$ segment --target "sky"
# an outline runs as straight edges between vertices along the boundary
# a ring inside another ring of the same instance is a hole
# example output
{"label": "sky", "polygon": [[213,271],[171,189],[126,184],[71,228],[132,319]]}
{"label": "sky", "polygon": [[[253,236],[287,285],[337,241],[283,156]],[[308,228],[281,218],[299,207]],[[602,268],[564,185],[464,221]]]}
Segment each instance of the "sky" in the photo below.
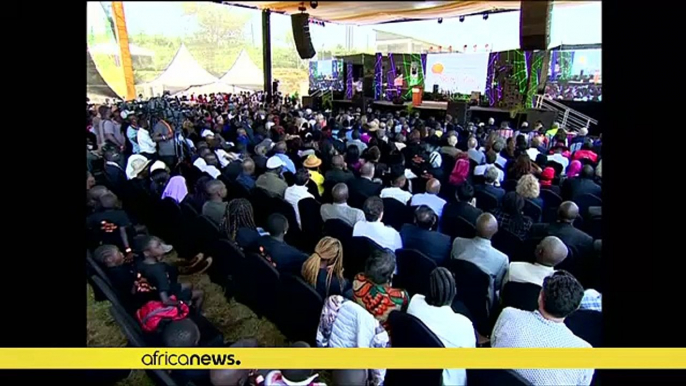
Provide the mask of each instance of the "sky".
{"label": "sky", "polygon": [[[473,16],[460,23],[457,18],[445,19],[441,25],[433,20],[384,24],[373,26],[354,26],[353,31],[353,45],[357,48],[374,47],[374,29],[400,34],[444,46],[462,47],[465,43],[470,46],[489,44],[495,52],[519,48],[519,11],[489,15],[489,20],[483,20],[481,16]],[[178,37],[194,32],[198,27],[196,22],[190,17],[183,16],[182,6],[181,2],[124,2],[127,25],[130,34],[145,33]],[[560,44],[590,44],[601,43],[601,2],[593,2],[574,6],[554,7],[551,24],[551,48]],[[345,46],[345,25],[328,23],[325,27],[310,25],[311,36],[315,49],[332,48],[338,45]],[[272,42],[276,45],[284,44],[283,38],[291,28],[290,17],[285,15],[272,14]],[[261,41],[261,12],[238,7],[230,7],[232,12],[250,15],[250,20],[257,42]],[[93,4],[89,4],[89,22],[98,11],[94,9]],[[251,29],[246,26],[246,32]]]}

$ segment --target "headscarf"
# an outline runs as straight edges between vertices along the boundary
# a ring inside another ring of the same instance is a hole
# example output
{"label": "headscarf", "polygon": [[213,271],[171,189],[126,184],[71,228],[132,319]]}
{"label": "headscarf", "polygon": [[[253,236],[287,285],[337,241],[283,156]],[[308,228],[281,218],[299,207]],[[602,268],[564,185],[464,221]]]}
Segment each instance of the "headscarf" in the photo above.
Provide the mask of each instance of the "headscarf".
{"label": "headscarf", "polygon": [[573,160],[569,165],[567,169],[566,176],[570,178],[576,177],[579,175],[581,170],[583,166],[580,161],[576,160]]}
{"label": "headscarf", "polygon": [[469,174],[470,167],[470,163],[465,153],[460,153],[453,169],[449,178],[449,183],[455,186],[459,185],[465,182]]}
{"label": "headscarf", "polygon": [[555,175],[555,169],[551,167],[546,167],[541,173],[539,182],[541,186],[551,186],[552,184],[552,180],[554,179]]}
{"label": "headscarf", "polygon": [[164,190],[161,197],[163,199],[167,197],[170,197],[180,204],[185,198],[188,194],[188,191],[185,178],[182,176],[174,176],[168,181],[167,185]]}

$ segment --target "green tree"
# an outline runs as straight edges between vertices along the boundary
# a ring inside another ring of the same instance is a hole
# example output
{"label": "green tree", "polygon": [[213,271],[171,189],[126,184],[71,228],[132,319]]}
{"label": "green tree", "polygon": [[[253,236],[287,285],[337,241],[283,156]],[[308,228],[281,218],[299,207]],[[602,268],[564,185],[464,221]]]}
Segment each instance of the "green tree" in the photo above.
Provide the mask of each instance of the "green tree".
{"label": "green tree", "polygon": [[232,13],[230,8],[225,6],[211,3],[206,3],[184,2],[182,5],[185,16],[193,17],[199,26],[199,30],[195,35],[195,39],[210,45],[222,47],[226,47],[239,43],[243,43],[243,31],[245,26],[249,19],[249,15]]}

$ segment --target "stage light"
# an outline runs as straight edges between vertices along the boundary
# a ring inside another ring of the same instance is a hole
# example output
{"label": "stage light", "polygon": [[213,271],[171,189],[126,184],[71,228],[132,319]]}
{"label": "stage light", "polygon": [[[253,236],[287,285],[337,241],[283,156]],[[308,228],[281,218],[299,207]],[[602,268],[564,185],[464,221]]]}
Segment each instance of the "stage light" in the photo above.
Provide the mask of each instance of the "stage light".
{"label": "stage light", "polygon": [[438,24],[442,24],[443,20],[443,18],[438,18]]}
{"label": "stage light", "polygon": [[460,16],[459,18],[459,22],[464,22],[465,20],[465,16]]}
{"label": "stage light", "polygon": [[489,15],[488,13],[484,13],[483,16],[483,20],[488,20]]}
{"label": "stage light", "polygon": [[316,9],[318,6],[318,1],[310,1],[310,5],[312,9]]}

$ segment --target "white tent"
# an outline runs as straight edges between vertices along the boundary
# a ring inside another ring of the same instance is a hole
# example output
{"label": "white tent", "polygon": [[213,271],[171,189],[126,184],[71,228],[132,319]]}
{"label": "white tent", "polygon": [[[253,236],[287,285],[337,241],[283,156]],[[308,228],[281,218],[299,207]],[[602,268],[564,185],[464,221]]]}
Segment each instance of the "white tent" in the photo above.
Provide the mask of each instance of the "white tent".
{"label": "white tent", "polygon": [[252,61],[245,50],[242,50],[234,63],[227,73],[220,79],[221,83],[243,89],[260,90],[264,88],[264,73]]}
{"label": "white tent", "polygon": [[210,84],[219,80],[200,66],[190,53],[183,43],[172,60],[163,73],[157,78],[148,84],[151,86],[161,86],[173,93],[187,89],[193,86],[200,86]]}

